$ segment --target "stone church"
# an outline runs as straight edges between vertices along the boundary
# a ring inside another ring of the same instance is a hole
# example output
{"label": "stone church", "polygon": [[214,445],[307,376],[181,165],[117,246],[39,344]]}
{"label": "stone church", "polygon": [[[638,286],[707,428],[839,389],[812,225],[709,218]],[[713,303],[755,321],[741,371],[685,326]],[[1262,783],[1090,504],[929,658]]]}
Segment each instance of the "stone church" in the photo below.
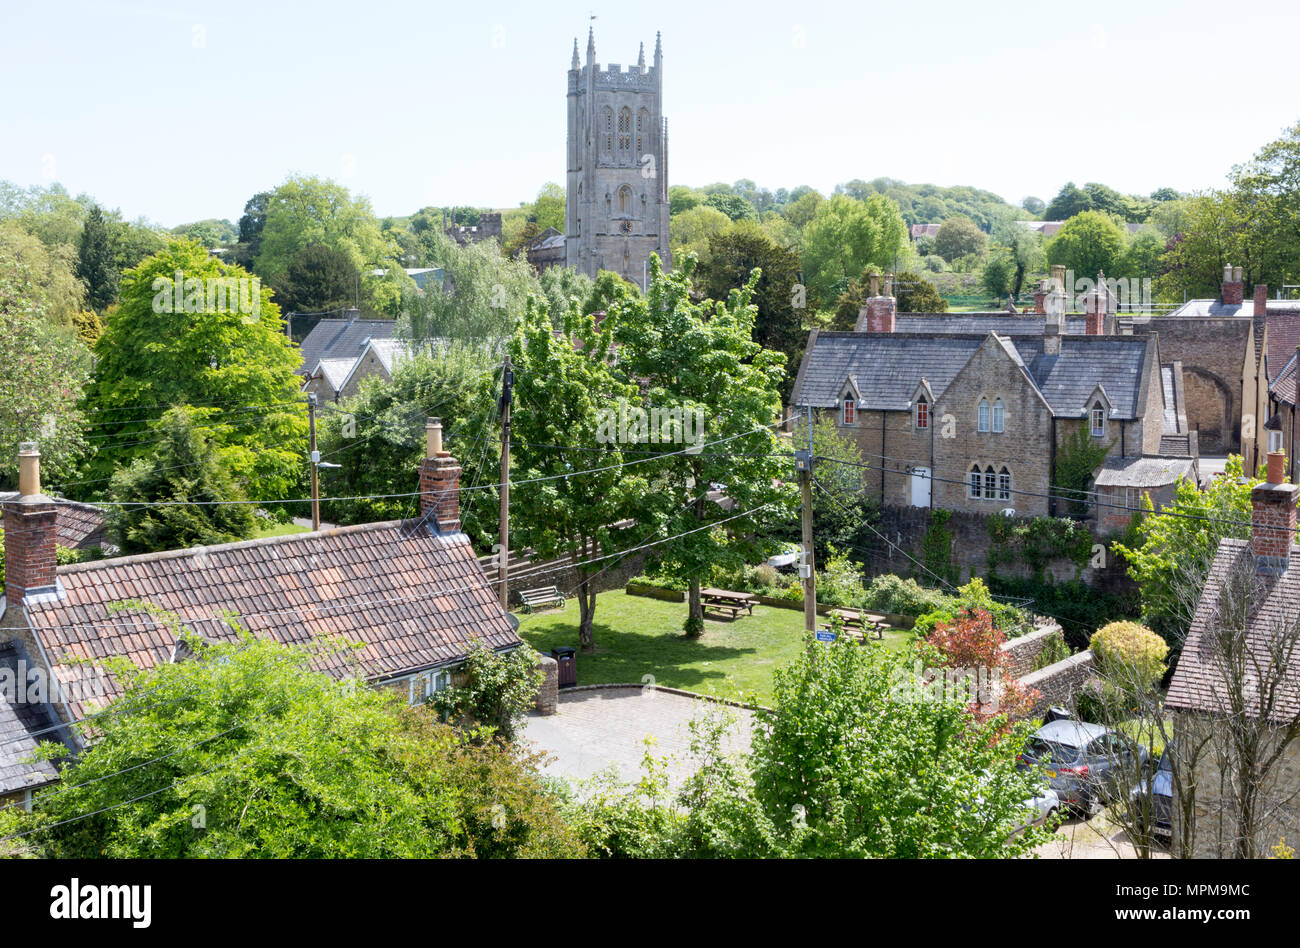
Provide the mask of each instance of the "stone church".
{"label": "stone church", "polygon": [[614,271],[644,289],[648,279],[650,254],[657,253],[665,270],[671,266],[669,247],[669,206],[667,172],[667,126],[662,111],[662,46],[657,36],[652,65],[647,68],[643,44],[636,65],[625,70],[620,64],[597,64],[593,31],[589,33],[585,64],[580,63],[576,37],[568,77],[568,109],[565,264],[594,278],[599,270]]}

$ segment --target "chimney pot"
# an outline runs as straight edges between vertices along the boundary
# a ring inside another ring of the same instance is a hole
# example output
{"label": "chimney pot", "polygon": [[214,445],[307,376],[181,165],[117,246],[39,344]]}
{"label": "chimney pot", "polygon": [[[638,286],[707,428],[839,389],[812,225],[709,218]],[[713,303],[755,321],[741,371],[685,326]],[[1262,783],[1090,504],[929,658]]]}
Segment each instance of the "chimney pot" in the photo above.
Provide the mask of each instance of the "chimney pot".
{"label": "chimney pot", "polygon": [[1224,279],[1221,290],[1221,300],[1224,305],[1240,305],[1243,301],[1244,285],[1242,281],[1242,272],[1240,267],[1224,266]]}
{"label": "chimney pot", "polygon": [[40,475],[40,455],[37,443],[28,441],[19,443],[19,496],[37,496],[41,494]]}
{"label": "chimney pot", "polygon": [[432,417],[427,419],[426,426],[426,458],[435,458],[443,454],[442,431],[440,418]]}
{"label": "chimney pot", "polygon": [[426,520],[432,522],[439,534],[455,533],[460,531],[459,510],[459,497],[461,466],[442,446],[440,419],[430,418],[426,425],[426,445],[429,456],[421,461],[419,471],[419,484],[422,514]]}
{"label": "chimney pot", "polygon": [[18,608],[26,597],[35,593],[57,591],[56,560],[56,528],[57,508],[49,499],[41,495],[39,473],[39,451],[36,442],[22,442],[19,446],[19,496],[4,504],[3,537],[5,573],[4,590],[9,608]]}

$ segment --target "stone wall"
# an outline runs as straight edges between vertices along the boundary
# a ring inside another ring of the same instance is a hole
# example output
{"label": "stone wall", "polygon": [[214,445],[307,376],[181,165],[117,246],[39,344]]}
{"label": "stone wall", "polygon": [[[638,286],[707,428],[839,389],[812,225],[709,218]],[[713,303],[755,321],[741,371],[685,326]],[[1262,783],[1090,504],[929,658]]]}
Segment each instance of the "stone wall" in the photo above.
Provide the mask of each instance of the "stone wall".
{"label": "stone wall", "polygon": [[1060,626],[1054,624],[1044,626],[1022,636],[1007,640],[1000,648],[1005,659],[1007,672],[1018,679],[1034,671],[1034,665],[1042,651],[1053,637],[1062,634]]}
{"label": "stone wall", "polygon": [[558,664],[555,658],[545,655],[540,655],[540,667],[542,677],[534,703],[535,711],[544,716],[556,713],[558,702]]}
{"label": "stone wall", "polygon": [[1091,651],[1083,651],[1037,671],[1032,672],[1019,678],[1023,686],[1041,691],[1041,697],[1028,714],[1029,718],[1041,716],[1052,706],[1072,707],[1075,692],[1092,673],[1094,662]]}

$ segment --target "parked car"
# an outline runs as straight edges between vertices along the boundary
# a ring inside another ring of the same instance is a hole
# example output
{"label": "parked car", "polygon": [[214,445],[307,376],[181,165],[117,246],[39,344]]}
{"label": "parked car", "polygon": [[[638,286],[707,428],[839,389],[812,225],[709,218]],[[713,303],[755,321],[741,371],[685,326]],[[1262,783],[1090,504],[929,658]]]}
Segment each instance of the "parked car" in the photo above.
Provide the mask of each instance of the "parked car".
{"label": "parked car", "polygon": [[[1167,747],[1160,756],[1154,772],[1150,778],[1143,778],[1131,789],[1130,794],[1134,804],[1133,811],[1140,819],[1149,814],[1152,820],[1150,831],[1153,836],[1168,838],[1172,838],[1172,771],[1170,751]],[[1149,795],[1149,808],[1140,804],[1142,795]]]}
{"label": "parked car", "polygon": [[1039,793],[1033,798],[1025,802],[1027,813],[1032,814],[1031,820],[1019,829],[1023,829],[1030,825],[1040,825],[1048,822],[1054,818],[1059,811],[1061,805],[1058,793],[1051,787],[1049,782],[1044,781]]}
{"label": "parked car", "polygon": [[1107,803],[1126,791],[1133,774],[1146,771],[1149,759],[1147,751],[1126,736],[1099,725],[1073,720],[1055,720],[1045,725],[1033,734],[1020,757],[1021,765],[1040,767],[1058,796],[1061,805],[1085,816],[1095,815]]}

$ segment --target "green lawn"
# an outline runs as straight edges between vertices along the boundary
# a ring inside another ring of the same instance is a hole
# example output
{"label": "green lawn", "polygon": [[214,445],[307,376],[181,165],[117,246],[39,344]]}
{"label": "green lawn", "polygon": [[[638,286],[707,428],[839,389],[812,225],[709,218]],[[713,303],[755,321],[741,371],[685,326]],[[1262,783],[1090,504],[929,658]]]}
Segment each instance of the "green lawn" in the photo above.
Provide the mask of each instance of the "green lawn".
{"label": "green lawn", "polygon": [[[803,631],[803,612],[759,605],[751,615],[732,620],[707,618],[703,637],[690,640],[681,632],[687,608],[685,603],[672,603],[628,594],[620,590],[599,594],[594,623],[595,654],[578,654],[578,684],[642,683],[645,675],[653,675],[655,684],[770,704],[773,670],[790,662],[797,654]],[[531,616],[521,615],[520,634],[531,646],[545,653],[556,646],[578,646],[578,607],[573,599],[562,609]],[[910,631],[890,631],[885,634],[884,647],[896,650],[913,640]]]}
{"label": "green lawn", "polygon": [[309,532],[309,528],[289,522],[283,523],[276,523],[272,521],[258,528],[252,536],[253,539]]}

